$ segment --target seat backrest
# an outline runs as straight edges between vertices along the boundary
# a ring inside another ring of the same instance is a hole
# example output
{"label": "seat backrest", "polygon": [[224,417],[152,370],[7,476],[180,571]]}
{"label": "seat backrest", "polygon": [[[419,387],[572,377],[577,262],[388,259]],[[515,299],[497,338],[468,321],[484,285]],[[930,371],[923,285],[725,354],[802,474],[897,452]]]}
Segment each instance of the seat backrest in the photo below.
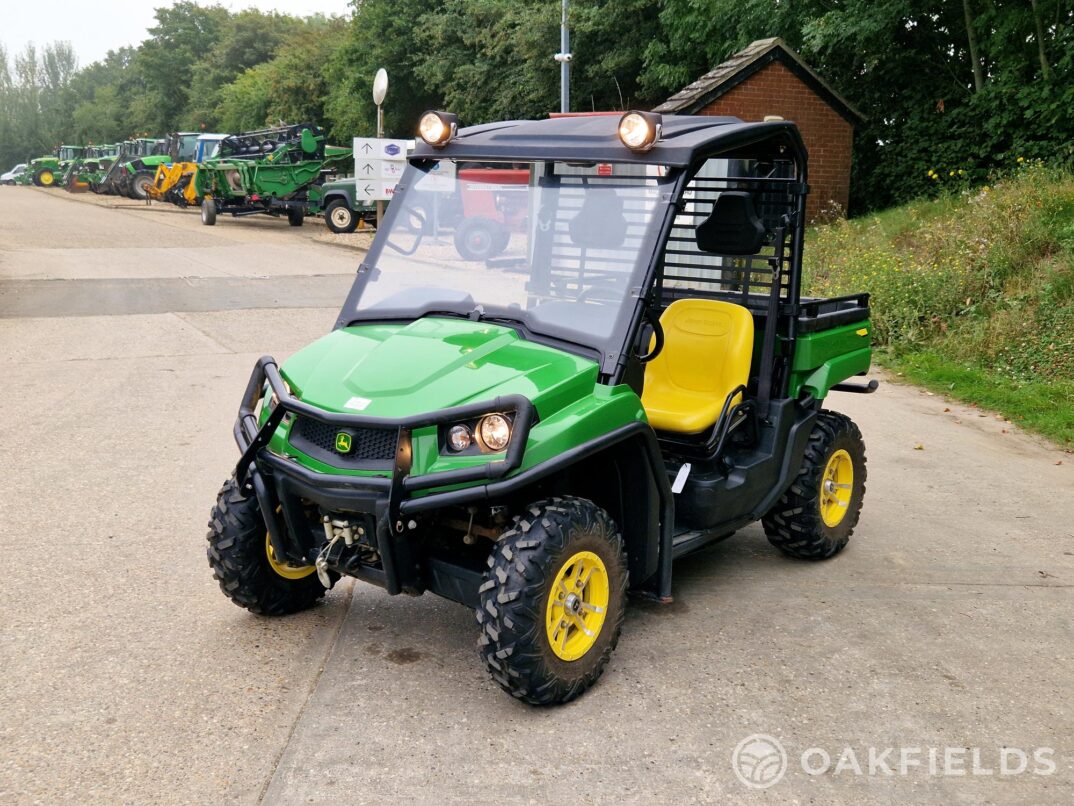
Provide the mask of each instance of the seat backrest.
{"label": "seat backrest", "polygon": [[764,224],[757,215],[751,194],[743,191],[724,191],[716,198],[710,213],[695,229],[695,237],[698,248],[704,252],[731,255],[756,255],[764,244],[766,232]]}
{"label": "seat backrest", "polygon": [[652,375],[659,376],[659,381],[683,391],[712,397],[721,406],[733,389],[748,382],[754,343],[754,324],[752,314],[744,307],[723,301],[702,299],[683,299],[673,302],[659,318],[665,337],[663,349],[646,367],[646,384]]}

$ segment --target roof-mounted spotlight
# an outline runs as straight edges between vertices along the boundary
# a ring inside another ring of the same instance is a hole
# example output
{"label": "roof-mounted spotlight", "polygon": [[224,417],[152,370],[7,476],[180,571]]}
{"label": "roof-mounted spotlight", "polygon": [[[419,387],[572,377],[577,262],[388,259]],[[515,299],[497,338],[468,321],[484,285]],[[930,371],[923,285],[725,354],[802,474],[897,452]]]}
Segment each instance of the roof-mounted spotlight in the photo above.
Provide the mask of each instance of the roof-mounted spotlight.
{"label": "roof-mounted spotlight", "polygon": [[660,137],[662,126],[662,116],[658,113],[639,111],[631,111],[623,115],[618,126],[618,136],[625,146],[635,151],[646,151],[652,148]]}
{"label": "roof-mounted spotlight", "polygon": [[457,134],[458,124],[458,119],[455,114],[432,110],[424,113],[420,119],[419,126],[419,133],[422,139],[431,146],[439,148],[444,146]]}

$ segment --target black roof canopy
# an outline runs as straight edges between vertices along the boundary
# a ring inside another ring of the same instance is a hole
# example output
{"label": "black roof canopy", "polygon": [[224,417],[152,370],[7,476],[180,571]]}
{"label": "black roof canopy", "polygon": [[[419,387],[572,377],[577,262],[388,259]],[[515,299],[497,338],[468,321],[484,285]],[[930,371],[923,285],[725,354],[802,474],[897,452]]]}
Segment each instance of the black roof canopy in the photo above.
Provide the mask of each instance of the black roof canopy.
{"label": "black roof canopy", "polygon": [[661,137],[649,151],[634,152],[622,144],[618,135],[619,115],[579,115],[538,120],[507,121],[464,128],[443,148],[435,148],[418,139],[411,159],[447,159],[471,161],[517,161],[548,160],[591,163],[610,162],[687,166],[699,159],[733,153],[737,156],[775,157],[784,156],[804,165],[806,153],[796,124],[786,121],[746,122],[734,117],[664,115]]}

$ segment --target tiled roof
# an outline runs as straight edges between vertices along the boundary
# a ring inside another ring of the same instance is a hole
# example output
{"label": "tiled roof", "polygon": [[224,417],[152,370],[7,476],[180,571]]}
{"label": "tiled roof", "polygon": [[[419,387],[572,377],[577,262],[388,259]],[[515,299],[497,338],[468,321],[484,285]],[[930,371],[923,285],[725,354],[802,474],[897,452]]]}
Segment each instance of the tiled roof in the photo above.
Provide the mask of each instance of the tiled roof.
{"label": "tiled roof", "polygon": [[652,111],[664,113],[693,114],[771,62],[779,60],[823,98],[845,118],[855,125],[864,120],[864,116],[825,82],[781,38],[768,38],[754,42],[672,96]]}

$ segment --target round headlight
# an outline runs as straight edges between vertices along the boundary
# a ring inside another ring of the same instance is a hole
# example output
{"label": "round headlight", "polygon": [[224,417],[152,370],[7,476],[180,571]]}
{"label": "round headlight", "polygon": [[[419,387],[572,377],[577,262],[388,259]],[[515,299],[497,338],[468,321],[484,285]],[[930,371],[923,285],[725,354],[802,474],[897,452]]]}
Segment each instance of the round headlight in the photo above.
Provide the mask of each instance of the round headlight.
{"label": "round headlight", "polygon": [[423,114],[419,122],[419,134],[426,143],[435,147],[445,146],[455,133],[457,126],[457,118],[454,114],[430,111]]}
{"label": "round headlight", "polygon": [[486,447],[493,451],[500,451],[506,448],[510,440],[510,422],[501,414],[492,414],[482,419],[479,425],[480,436]]}
{"label": "round headlight", "polygon": [[448,433],[448,443],[451,449],[457,452],[463,451],[470,447],[473,441],[472,433],[468,427],[464,425],[456,425],[451,428]]}
{"label": "round headlight", "polygon": [[618,131],[619,136],[624,145],[633,150],[645,151],[652,147],[659,137],[661,122],[659,114],[640,112],[627,112],[620,120]]}

